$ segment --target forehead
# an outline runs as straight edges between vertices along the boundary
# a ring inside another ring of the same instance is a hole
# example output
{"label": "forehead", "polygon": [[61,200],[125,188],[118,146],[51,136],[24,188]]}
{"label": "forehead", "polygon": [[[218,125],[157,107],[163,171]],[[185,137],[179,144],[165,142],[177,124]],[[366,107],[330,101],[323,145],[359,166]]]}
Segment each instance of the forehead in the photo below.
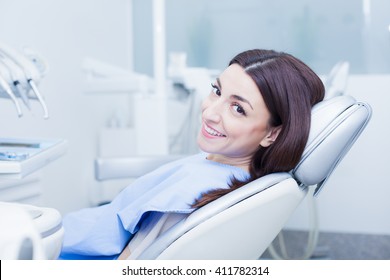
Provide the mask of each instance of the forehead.
{"label": "forehead", "polygon": [[242,96],[248,98],[261,98],[261,94],[256,84],[253,80],[245,71],[240,65],[236,64],[232,64],[222,72],[219,79],[221,84],[222,89],[225,93],[230,94],[234,94]]}

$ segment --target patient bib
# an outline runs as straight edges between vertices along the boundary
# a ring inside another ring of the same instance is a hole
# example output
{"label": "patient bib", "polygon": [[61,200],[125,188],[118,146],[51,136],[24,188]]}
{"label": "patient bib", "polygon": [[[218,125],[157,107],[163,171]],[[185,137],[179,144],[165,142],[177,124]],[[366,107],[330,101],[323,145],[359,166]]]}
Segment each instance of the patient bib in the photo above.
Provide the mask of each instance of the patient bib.
{"label": "patient bib", "polygon": [[60,257],[62,259],[114,259],[119,255],[132,237],[139,230],[139,225],[148,212],[154,211],[165,213],[179,213],[188,214],[194,210],[190,205],[204,193],[214,189],[227,188],[232,175],[238,179],[243,180],[249,177],[249,173],[240,168],[215,162],[206,159],[207,154],[201,153],[169,163],[137,179],[127,187],[109,204],[97,207],[83,209],[69,214],[65,216],[63,222],[65,233],[63,247]]}

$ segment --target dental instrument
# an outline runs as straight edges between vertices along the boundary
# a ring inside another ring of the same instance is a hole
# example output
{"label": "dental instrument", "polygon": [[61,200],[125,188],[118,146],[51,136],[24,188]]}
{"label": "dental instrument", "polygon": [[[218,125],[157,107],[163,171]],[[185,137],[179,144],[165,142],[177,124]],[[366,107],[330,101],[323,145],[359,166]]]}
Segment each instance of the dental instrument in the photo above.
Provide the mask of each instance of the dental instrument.
{"label": "dental instrument", "polygon": [[[14,89],[15,94],[20,96],[27,108],[30,109],[27,86],[27,81],[25,80],[23,70],[10,59],[6,56],[0,53],[0,66],[1,66],[3,70],[2,69],[3,74],[6,73],[8,74],[6,78],[6,80],[10,86]],[[23,81],[25,81],[24,85],[22,85]]]}
{"label": "dental instrument", "polygon": [[22,68],[26,79],[28,84],[34,93],[41,105],[44,113],[44,118],[47,119],[49,115],[47,106],[42,96],[37,87],[35,81],[39,81],[41,77],[41,74],[31,60],[27,59],[27,58],[11,48],[5,45],[0,43],[0,51],[4,56],[8,56],[12,60],[20,67]]}
{"label": "dental instrument", "polygon": [[28,108],[29,108],[29,103],[28,88],[29,88],[23,69],[12,60],[11,58],[4,54],[0,52],[0,61],[5,68],[8,69],[9,75],[8,83],[14,87],[16,88],[15,93],[19,95],[22,99]]}
{"label": "dental instrument", "polygon": [[22,115],[22,111],[20,105],[17,100],[15,95],[7,82],[3,77],[4,72],[3,74],[1,67],[0,70],[0,89],[2,88],[4,92],[8,95],[13,102],[15,106],[19,117],[23,116]]}

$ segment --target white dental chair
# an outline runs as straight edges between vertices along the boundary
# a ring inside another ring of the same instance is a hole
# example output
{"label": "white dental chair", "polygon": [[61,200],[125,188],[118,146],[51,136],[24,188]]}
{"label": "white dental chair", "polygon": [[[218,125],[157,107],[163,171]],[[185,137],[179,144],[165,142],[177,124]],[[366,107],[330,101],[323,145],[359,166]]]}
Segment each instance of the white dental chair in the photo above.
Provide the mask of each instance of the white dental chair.
{"label": "white dental chair", "polygon": [[[307,195],[317,195],[332,172],[349,150],[366,126],[371,116],[371,109],[369,105],[358,102],[351,96],[338,96],[321,102],[314,107],[312,113],[312,124],[308,142],[301,160],[294,170],[288,173],[274,173],[258,179],[220,198],[197,210],[171,228],[160,236],[140,255],[138,259],[258,259],[281,230],[292,213]],[[96,165],[97,179],[102,180],[114,178],[104,171],[119,163],[128,164],[127,168],[122,164],[123,173],[116,172],[115,176],[122,177],[131,176],[132,165],[136,167],[138,173],[140,165],[134,163],[138,160],[110,159],[109,161],[97,160]],[[153,160],[149,158],[140,159],[145,165]],[[158,163],[163,163],[161,157]]]}

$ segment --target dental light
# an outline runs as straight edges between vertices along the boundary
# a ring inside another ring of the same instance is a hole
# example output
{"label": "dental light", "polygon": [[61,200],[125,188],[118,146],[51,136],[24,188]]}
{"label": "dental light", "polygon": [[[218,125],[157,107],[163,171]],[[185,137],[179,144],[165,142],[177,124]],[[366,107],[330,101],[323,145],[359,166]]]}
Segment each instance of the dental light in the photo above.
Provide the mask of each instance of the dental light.
{"label": "dental light", "polygon": [[37,99],[41,105],[44,113],[44,117],[46,120],[49,116],[47,107],[42,95],[39,91],[37,85],[45,73],[47,66],[41,58],[30,50],[25,50],[25,52],[21,53],[14,49],[0,42],[0,97],[10,98],[13,102],[16,108],[18,116],[21,117],[23,113],[17,98],[21,98],[26,107],[30,109],[29,99]]}

